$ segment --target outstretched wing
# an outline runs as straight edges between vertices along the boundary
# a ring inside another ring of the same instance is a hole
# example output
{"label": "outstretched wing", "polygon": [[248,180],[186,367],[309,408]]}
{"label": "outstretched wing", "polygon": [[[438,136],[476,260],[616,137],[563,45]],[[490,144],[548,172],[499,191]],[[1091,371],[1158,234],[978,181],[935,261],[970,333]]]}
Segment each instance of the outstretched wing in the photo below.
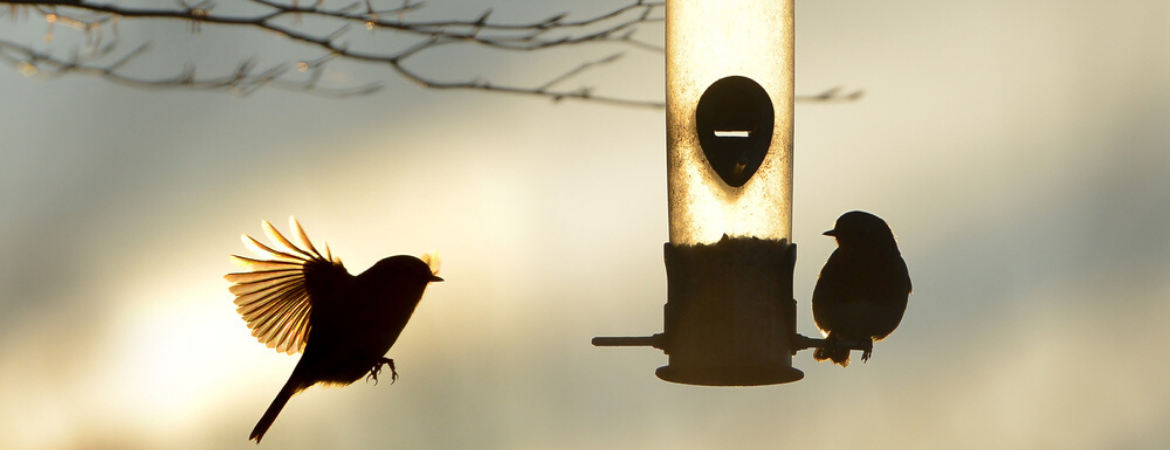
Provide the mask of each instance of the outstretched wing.
{"label": "outstretched wing", "polygon": [[236,296],[235,303],[239,312],[258,341],[280,352],[292,354],[302,351],[307,341],[310,330],[309,318],[312,302],[306,282],[306,266],[326,267],[346,273],[339,258],[331,256],[326,243],[324,254],[316,250],[295,218],[289,217],[292,234],[300,246],[295,245],[282,235],[267,221],[262,222],[263,229],[276,249],[264,245],[249,236],[242,236],[243,243],[263,260],[232,255],[232,261],[249,271],[227,274],[224,278],[233,283],[229,290]]}
{"label": "outstretched wing", "polygon": [[441,259],[439,253],[437,251],[429,253],[424,254],[419,258],[425,263],[426,263],[431,270],[432,274],[437,276],[439,273],[441,265]]}

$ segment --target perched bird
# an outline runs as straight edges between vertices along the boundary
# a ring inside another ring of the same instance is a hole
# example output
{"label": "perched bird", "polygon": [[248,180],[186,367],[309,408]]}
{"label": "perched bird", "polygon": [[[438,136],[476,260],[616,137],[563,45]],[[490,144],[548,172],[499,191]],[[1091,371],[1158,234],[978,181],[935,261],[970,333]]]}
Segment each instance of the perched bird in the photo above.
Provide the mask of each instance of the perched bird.
{"label": "perched bird", "polygon": [[262,222],[264,230],[277,249],[270,248],[245,235],[241,238],[249,248],[266,259],[232,256],[233,261],[251,270],[226,275],[240,313],[256,338],[269,347],[290,354],[304,352],[289,379],[255,427],[250,436],[259,443],[282,409],[293,395],[315,384],[346,386],[368,375],[376,381],[384,365],[389,365],[393,382],[397,377],[393,360],[384,357],[406,325],[430,282],[439,282],[437,257],[426,255],[421,259],[406,255],[387,257],[357,276],[349,275],[339,259],[332,256],[326,243],[323,254],[316,250],[295,218],[290,217],[290,227],[300,247],[294,245],[266,221]]}
{"label": "perched bird", "polygon": [[906,264],[900,254],[893,234],[885,221],[874,215],[860,211],[853,211],[840,216],[833,229],[822,233],[836,238],[838,245],[823,268],[813,293],[812,306],[815,323],[826,337],[826,346],[815,350],[814,358],[819,361],[830,359],[843,367],[848,365],[850,349],[839,343],[849,341],[864,347],[862,360],[867,361],[871,355],[873,342],[885,338],[898,326],[903,316],[912,287]]}

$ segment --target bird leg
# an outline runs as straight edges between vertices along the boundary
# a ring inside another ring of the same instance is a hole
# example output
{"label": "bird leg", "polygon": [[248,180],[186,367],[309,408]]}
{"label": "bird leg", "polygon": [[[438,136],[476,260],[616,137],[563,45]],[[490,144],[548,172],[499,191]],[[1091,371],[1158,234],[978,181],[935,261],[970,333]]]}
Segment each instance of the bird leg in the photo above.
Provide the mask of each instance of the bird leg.
{"label": "bird leg", "polygon": [[825,340],[825,347],[827,354],[833,354],[838,348],[839,344],[839,340],[837,335],[833,333],[829,333]]}
{"label": "bird leg", "polygon": [[388,365],[391,371],[392,376],[391,380],[391,384],[395,383],[399,376],[396,371],[395,365],[393,359],[383,357],[374,363],[367,378],[367,382],[372,378],[375,382],[375,386],[378,381],[378,375],[381,373],[383,365]]}
{"label": "bird leg", "polygon": [[872,338],[868,338],[861,343],[864,345],[862,357],[863,363],[867,362],[871,356],[873,351],[873,342]]}

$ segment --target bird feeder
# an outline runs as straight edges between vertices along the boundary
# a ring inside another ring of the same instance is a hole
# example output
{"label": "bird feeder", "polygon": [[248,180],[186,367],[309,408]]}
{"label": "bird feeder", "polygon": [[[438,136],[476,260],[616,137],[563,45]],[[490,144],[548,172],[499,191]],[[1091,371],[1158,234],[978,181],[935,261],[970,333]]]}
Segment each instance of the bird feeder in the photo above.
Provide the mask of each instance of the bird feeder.
{"label": "bird feeder", "polygon": [[796,247],[791,242],[793,154],[794,32],[793,0],[667,0],[666,5],[667,166],[670,240],[664,247],[669,290],[662,333],[647,337],[594,339],[594,345],[650,345],[666,351],[670,362],[655,372],[665,381],[699,385],[733,386],[777,384],[799,380],[804,374],[791,366],[792,355],[800,345],[795,330],[795,303],[791,289]]}

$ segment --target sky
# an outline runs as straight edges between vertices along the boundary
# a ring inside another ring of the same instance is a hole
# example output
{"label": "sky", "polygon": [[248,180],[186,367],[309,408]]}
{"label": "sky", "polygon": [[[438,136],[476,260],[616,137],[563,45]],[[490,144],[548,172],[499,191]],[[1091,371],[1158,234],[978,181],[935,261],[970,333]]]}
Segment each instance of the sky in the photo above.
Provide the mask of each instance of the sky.
{"label": "sky", "polygon": [[[1170,4],[1161,0],[898,1],[797,1],[797,92],[814,93],[836,86],[866,90],[861,102],[796,105],[793,241],[801,247],[794,278],[799,333],[816,336],[808,301],[820,267],[836,245],[822,235],[841,213],[859,208],[883,217],[895,232],[915,285],[904,321],[867,362],[843,369],[799,352],[792,362],[806,377],[792,384],[744,388],[683,386],[658,380],[652,373],[668,359],[657,349],[591,347],[592,336],[660,333],[667,286],[661,248],[667,238],[664,111],[476,92],[429,91],[394,78],[381,68],[343,66],[339,76],[380,76],[387,87],[371,96],[340,100],[272,89],[240,98],[222,93],[136,89],[78,75],[44,81],[0,66],[0,444],[0,448],[57,449],[254,448],[247,435],[298,360],[258,344],[237,314],[223,274],[237,270],[227,255],[247,253],[238,235],[259,236],[261,219],[287,231],[287,216],[295,215],[315,242],[327,241],[354,274],[387,255],[440,252],[445,282],[431,287],[392,352],[401,376],[398,382],[312,389],[293,398],[261,444],[270,448],[531,449],[867,448],[872,449],[1162,449],[1170,446],[1170,364],[1159,354],[1170,333],[1170,80]],[[259,53],[278,60],[287,50],[276,40],[207,27],[194,36],[181,24],[123,25],[122,33],[169,47],[140,69],[170,73],[190,59],[211,68]],[[421,61],[433,73],[525,80],[571,66],[597,50],[585,48],[543,58],[491,57],[473,52]],[[587,80],[601,91],[659,100],[662,90],[662,54],[633,52]],[[432,13],[473,16],[495,4],[495,16],[525,19],[567,10],[584,15],[619,2],[436,2]],[[3,19],[0,38],[44,45],[44,25]],[[661,39],[661,28],[649,27],[648,40]]]}

